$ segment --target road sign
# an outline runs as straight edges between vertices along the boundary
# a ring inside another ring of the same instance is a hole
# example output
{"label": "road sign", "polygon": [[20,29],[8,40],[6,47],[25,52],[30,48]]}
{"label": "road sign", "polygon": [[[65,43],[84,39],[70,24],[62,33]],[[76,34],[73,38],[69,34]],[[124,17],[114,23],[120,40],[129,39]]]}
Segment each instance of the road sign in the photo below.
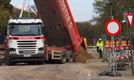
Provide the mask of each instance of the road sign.
{"label": "road sign", "polygon": [[128,21],[129,29],[129,33],[130,43],[132,46],[130,46],[131,59],[130,57],[131,61],[131,65],[132,71],[132,75],[134,75],[134,70],[133,57],[132,47],[133,49],[132,41],[132,37],[131,28],[133,26],[133,22],[134,14],[130,13],[129,13],[125,15],[127,16],[126,17]]}
{"label": "road sign", "polygon": [[110,36],[117,36],[121,31],[121,26],[119,21],[114,19],[109,20],[107,23],[106,21],[105,27],[106,33]]}
{"label": "road sign", "polygon": [[126,13],[126,18],[128,22],[129,27],[132,27],[134,15],[129,13],[127,15]]}

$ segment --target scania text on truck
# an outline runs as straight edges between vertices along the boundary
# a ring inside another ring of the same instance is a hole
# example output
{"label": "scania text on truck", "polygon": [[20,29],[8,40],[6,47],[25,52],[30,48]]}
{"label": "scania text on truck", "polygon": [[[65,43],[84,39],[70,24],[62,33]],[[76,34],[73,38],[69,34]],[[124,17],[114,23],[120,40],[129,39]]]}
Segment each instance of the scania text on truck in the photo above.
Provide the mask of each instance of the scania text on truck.
{"label": "scania text on truck", "polygon": [[25,62],[29,63],[33,62],[37,61],[35,62],[43,63],[44,61],[44,36],[43,36],[41,28],[42,28],[42,21],[39,19],[10,19],[9,22],[7,29],[7,39],[6,37],[7,44],[7,48],[5,56],[5,61],[7,65],[8,65],[18,62]]}

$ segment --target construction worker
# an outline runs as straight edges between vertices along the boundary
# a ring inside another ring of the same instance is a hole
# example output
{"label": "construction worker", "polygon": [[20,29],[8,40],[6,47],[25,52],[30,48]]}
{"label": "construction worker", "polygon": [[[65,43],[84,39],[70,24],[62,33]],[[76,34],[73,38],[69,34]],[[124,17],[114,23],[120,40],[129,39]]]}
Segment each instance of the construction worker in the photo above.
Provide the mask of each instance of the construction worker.
{"label": "construction worker", "polygon": [[87,51],[87,46],[88,46],[87,42],[87,38],[85,36],[84,39],[83,38],[84,42],[84,44]]}
{"label": "construction worker", "polygon": [[102,58],[103,56],[102,52],[103,52],[104,43],[103,42],[101,38],[100,37],[99,42],[98,40],[96,44],[97,50],[97,51],[99,54],[99,58]]}
{"label": "construction worker", "polygon": [[99,54],[99,41],[97,41],[96,44],[97,51]]}
{"label": "construction worker", "polygon": [[81,42],[83,42],[82,45],[84,48],[85,49],[87,50],[87,46],[88,46],[87,42],[87,38],[85,37],[82,38],[83,41]]}

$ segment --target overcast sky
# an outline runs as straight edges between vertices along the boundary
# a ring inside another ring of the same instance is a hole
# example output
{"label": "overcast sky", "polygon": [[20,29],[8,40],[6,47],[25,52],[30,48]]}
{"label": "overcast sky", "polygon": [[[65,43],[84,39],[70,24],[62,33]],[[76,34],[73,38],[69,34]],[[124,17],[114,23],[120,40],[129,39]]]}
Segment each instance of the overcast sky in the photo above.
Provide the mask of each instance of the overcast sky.
{"label": "overcast sky", "polygon": [[[92,19],[93,15],[94,17],[93,9],[93,5],[92,5],[94,1],[95,0],[68,0],[72,13],[75,20],[76,21],[80,21],[78,22],[83,21],[87,21],[91,19]],[[15,6],[20,8],[23,2],[23,0],[12,0],[11,3],[12,4]],[[33,5],[34,4],[33,0],[29,0],[29,5]]]}

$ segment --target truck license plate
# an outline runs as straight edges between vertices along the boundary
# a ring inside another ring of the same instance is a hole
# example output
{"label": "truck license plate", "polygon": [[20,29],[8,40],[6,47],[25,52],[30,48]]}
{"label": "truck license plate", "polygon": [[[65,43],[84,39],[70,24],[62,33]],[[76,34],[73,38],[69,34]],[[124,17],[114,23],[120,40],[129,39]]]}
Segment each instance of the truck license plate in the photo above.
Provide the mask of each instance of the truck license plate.
{"label": "truck license plate", "polygon": [[31,55],[27,55],[29,54],[25,55],[23,56],[25,57],[31,57]]}

